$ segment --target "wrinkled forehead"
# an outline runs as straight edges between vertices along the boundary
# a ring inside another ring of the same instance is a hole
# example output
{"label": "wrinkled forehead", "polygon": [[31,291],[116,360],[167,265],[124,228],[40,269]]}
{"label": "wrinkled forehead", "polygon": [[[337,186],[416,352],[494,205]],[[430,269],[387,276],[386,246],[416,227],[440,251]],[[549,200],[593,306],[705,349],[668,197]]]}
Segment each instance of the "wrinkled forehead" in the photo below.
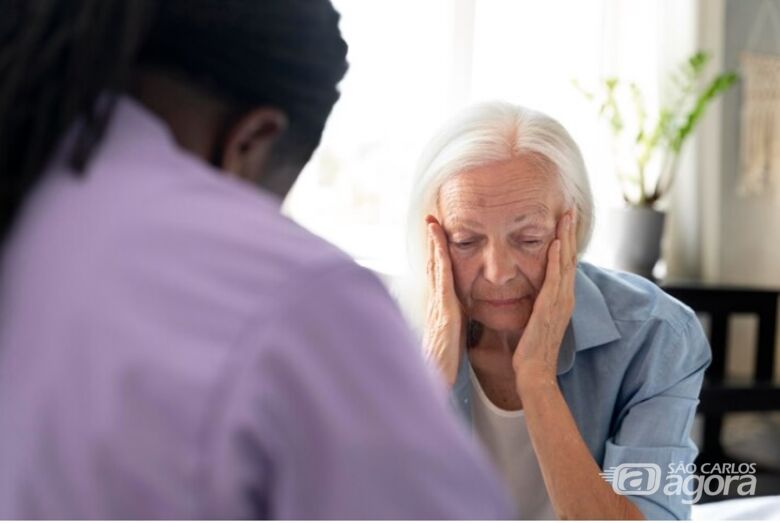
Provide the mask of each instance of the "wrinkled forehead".
{"label": "wrinkled forehead", "polygon": [[468,219],[472,221],[482,218],[489,219],[515,219],[521,216],[531,219],[545,221],[554,220],[556,216],[562,212],[565,200],[560,181],[557,174],[549,164],[527,157],[523,157],[504,162],[496,163],[460,172],[447,179],[439,190],[437,203],[439,212],[445,224]]}

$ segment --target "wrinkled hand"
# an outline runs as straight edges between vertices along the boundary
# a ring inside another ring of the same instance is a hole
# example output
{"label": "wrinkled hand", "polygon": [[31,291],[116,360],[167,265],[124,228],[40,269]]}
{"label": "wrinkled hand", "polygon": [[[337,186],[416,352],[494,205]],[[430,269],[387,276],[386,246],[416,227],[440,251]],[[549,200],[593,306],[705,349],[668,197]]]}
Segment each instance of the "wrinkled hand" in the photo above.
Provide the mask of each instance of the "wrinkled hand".
{"label": "wrinkled hand", "polygon": [[464,312],[455,292],[453,272],[448,250],[448,243],[444,230],[434,216],[427,216],[428,256],[426,268],[429,296],[423,346],[427,358],[435,364],[442,374],[447,384],[451,386],[455,383],[464,335],[465,327]]}
{"label": "wrinkled hand", "polygon": [[521,388],[540,382],[554,383],[556,378],[557,364],[560,347],[565,331],[573,313],[575,302],[574,287],[577,259],[576,230],[576,218],[573,210],[565,213],[558,222],[556,230],[556,238],[549,247],[545,278],[541,289],[534,303],[533,310],[513,356],[513,364],[518,392],[522,396]]}

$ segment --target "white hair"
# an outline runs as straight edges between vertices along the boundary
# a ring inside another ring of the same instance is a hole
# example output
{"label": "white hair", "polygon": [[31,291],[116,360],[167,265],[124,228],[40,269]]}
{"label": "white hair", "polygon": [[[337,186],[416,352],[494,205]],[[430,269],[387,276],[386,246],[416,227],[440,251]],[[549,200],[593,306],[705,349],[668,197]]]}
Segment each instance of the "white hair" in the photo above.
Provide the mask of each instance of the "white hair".
{"label": "white hair", "polygon": [[421,155],[413,181],[410,205],[407,217],[407,273],[398,283],[395,293],[410,323],[421,333],[424,326],[428,289],[426,278],[427,234],[424,217],[430,214],[441,220],[436,206],[440,188],[448,179],[460,173],[487,165],[530,155],[544,160],[553,167],[553,174],[557,175],[568,206],[575,206],[577,215],[577,254],[584,252],[590,239],[593,226],[593,201],[586,170],[580,150],[565,128],[554,119],[540,112],[504,102],[489,102],[475,105],[462,112],[445,125],[428,144]]}

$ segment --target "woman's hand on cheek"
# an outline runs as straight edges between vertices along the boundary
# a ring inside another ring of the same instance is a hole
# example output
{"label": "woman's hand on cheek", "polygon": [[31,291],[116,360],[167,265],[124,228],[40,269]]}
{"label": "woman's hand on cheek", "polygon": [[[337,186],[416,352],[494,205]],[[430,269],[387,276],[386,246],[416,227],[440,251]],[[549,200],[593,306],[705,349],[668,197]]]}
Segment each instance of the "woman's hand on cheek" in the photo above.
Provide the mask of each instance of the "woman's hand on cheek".
{"label": "woman's hand on cheek", "polygon": [[513,356],[513,365],[517,382],[518,393],[522,396],[522,389],[542,382],[555,383],[560,345],[574,309],[574,284],[577,259],[575,211],[569,211],[562,216],[557,225],[556,236],[548,249],[545,277],[542,287],[534,303],[532,312]]}
{"label": "woman's hand on cheek", "polygon": [[435,364],[442,374],[447,384],[451,386],[455,383],[463,342],[465,327],[464,312],[455,292],[454,277],[448,247],[448,242],[444,230],[434,216],[426,216],[426,222],[428,241],[428,258],[426,267],[428,290],[428,302],[423,347],[427,358]]}

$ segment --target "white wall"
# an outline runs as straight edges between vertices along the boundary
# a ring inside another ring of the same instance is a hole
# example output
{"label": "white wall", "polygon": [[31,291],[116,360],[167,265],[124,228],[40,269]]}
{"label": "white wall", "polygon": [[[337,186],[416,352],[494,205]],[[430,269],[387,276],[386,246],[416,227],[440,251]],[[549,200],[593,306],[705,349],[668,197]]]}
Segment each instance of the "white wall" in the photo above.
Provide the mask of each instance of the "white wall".
{"label": "white wall", "polygon": [[[723,167],[721,178],[721,203],[722,211],[720,229],[720,277],[728,280],[747,284],[780,286],[780,186],[760,196],[746,197],[738,196],[736,192],[739,170],[739,147],[741,84],[724,97],[722,121],[722,136],[720,156]],[[759,7],[764,0],[727,0],[725,6],[725,21],[723,54],[724,66],[729,69],[739,69],[739,54],[749,41],[755,17],[760,14]],[[759,33],[754,51],[766,52],[780,56],[780,47],[777,43],[777,38],[767,22]],[[776,7],[780,12],[780,0],[770,0]]]}
{"label": "white wall", "polygon": [[[700,131],[697,151],[702,224],[701,229],[702,246],[701,275],[708,280],[748,286],[780,288],[780,186],[759,196],[744,197],[737,194],[739,174],[740,105],[742,98],[742,89],[739,82],[709,114]],[[755,45],[749,50],[780,55],[780,39],[766,23],[756,37],[751,37],[763,1],[772,2],[780,12],[780,0],[699,0],[699,43],[715,53],[713,68],[724,70],[739,70],[739,55],[751,42]],[[751,370],[755,355],[748,349],[755,344],[755,320],[745,317],[732,321],[730,341],[735,348],[728,363],[729,373],[736,376],[747,375]],[[780,353],[775,364],[775,376],[780,377]]]}

